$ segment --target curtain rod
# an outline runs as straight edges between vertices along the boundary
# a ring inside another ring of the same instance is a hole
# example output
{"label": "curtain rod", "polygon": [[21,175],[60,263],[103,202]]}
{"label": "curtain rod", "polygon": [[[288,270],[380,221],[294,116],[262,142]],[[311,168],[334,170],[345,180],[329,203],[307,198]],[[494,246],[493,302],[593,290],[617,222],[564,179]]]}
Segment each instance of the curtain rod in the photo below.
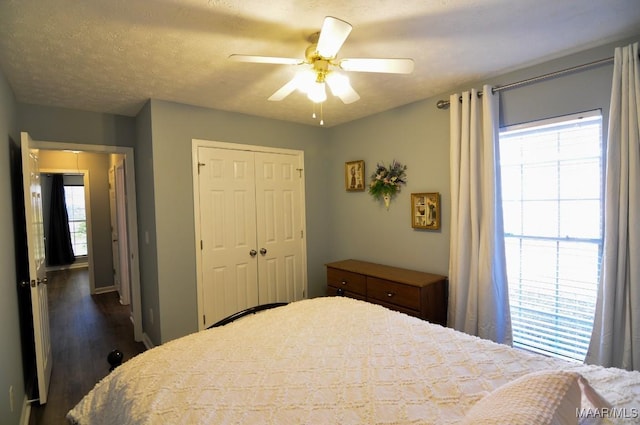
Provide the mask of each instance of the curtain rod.
{"label": "curtain rod", "polygon": [[[602,59],[580,65],[549,73],[539,76],[508,84],[492,88],[492,93],[500,92],[498,91],[509,89],[552,78],[599,65],[613,62],[614,57],[610,57],[608,58]],[[436,104],[438,109],[447,109],[450,105],[450,100],[439,100]],[[478,96],[482,96],[482,91],[478,92]]]}

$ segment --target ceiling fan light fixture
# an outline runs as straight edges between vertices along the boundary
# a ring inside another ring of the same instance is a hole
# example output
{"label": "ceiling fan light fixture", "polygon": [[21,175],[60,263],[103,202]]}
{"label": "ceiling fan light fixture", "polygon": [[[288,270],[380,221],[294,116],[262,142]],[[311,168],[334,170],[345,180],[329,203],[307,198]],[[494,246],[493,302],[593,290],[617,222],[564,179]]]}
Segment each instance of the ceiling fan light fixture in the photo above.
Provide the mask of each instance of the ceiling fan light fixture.
{"label": "ceiling fan light fixture", "polygon": [[339,73],[335,72],[331,72],[326,76],[325,80],[334,96],[341,97],[349,91],[351,87],[349,79],[346,75]]}
{"label": "ceiling fan light fixture", "polygon": [[324,102],[327,98],[325,86],[324,82],[320,83],[314,83],[310,85],[307,93],[307,97],[314,103],[320,103]]}
{"label": "ceiling fan light fixture", "polygon": [[315,104],[320,104],[320,123],[323,124],[322,115],[322,103],[327,100],[326,84],[328,85],[333,96],[337,97],[345,104],[350,104],[359,100],[360,96],[351,85],[348,78],[340,71],[370,72],[377,73],[410,74],[414,68],[414,61],[409,58],[347,58],[338,60],[336,56],[352,30],[352,26],[347,22],[328,15],[324,20],[321,30],[311,35],[308,40],[311,44],[305,49],[305,59],[299,59],[263,56],[232,54],[228,59],[239,62],[245,62],[275,64],[289,64],[298,66],[299,70],[289,81],[268,98],[269,101],[281,101],[295,91],[303,92]]}
{"label": "ceiling fan light fixture", "polygon": [[305,69],[298,72],[294,78],[296,82],[296,87],[301,93],[308,94],[311,88],[316,81],[316,74],[313,70],[309,69]]}

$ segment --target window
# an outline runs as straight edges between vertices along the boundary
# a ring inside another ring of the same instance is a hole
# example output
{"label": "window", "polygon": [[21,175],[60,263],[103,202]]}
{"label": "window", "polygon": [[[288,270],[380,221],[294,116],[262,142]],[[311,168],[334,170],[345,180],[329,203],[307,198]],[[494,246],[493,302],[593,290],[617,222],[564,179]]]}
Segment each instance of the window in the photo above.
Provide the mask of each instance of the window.
{"label": "window", "polygon": [[549,355],[580,361],[585,359],[593,324],[602,249],[603,209],[602,195],[603,191],[602,117],[599,111],[537,122],[501,129],[500,146],[505,239],[514,346]]}
{"label": "window", "polygon": [[85,208],[85,195],[83,186],[75,186],[65,185],[65,201],[67,210],[70,234],[74,253],[76,257],[87,255],[86,213]]}

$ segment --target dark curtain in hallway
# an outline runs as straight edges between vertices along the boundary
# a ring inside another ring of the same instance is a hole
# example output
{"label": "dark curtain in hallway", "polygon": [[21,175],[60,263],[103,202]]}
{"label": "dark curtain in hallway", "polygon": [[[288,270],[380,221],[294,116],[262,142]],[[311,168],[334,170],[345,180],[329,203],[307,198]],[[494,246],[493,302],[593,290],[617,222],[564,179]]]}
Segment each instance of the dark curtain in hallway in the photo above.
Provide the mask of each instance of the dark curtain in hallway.
{"label": "dark curtain in hallway", "polygon": [[67,210],[65,200],[63,174],[54,174],[52,178],[51,197],[49,230],[47,244],[48,252],[47,263],[51,266],[55,266],[72,264],[75,260],[69,227]]}

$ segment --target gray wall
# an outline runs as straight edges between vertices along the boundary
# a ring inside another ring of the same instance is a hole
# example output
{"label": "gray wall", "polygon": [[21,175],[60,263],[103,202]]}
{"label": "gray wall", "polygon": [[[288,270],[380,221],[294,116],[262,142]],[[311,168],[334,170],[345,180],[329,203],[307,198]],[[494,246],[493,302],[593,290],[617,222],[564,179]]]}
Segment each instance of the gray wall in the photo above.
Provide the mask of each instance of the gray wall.
{"label": "gray wall", "polygon": [[[14,239],[14,227],[12,209],[12,192],[11,183],[9,137],[19,144],[19,134],[17,130],[17,115],[15,98],[3,74],[0,71],[0,203],[2,207],[0,211],[0,274],[0,341],[2,341],[0,351],[0,410],[0,416],[3,424],[14,425],[19,423],[25,393],[22,368],[21,347],[19,324]],[[14,411],[11,412],[9,401],[9,389],[12,385],[14,393]]]}
{"label": "gray wall", "polygon": [[135,118],[104,113],[90,112],[64,108],[18,103],[18,122],[20,131],[29,132],[32,138],[39,141],[72,143],[131,147],[135,147]]}
{"label": "gray wall", "polygon": [[138,234],[140,269],[141,305],[144,331],[154,344],[161,342],[158,276],[158,261],[156,239],[156,220],[154,184],[153,151],[151,129],[151,103],[147,102],[138,115],[136,121],[136,131],[137,143],[135,149],[135,163],[138,224]]}
{"label": "gray wall", "polygon": [[[507,126],[542,119],[598,109],[602,110],[605,129],[608,122],[608,115],[611,92],[613,62],[606,64],[536,83],[513,89],[500,91],[500,125]],[[497,86],[534,77],[559,70],[613,56],[615,47],[626,45],[638,39],[634,40],[626,40],[559,59],[542,65],[511,73],[489,82]]]}
{"label": "gray wall", "polygon": [[[331,155],[328,178],[329,204],[333,206],[328,211],[333,228],[328,260],[353,258],[446,275],[448,270],[449,213],[448,115],[432,106],[432,100],[412,104],[338,127],[332,130],[330,135]],[[392,200],[388,211],[383,203],[375,201],[367,192],[346,192],[344,186],[344,161],[365,160],[365,171],[367,184],[378,162],[383,162],[388,165],[394,159],[407,166],[407,183]],[[411,227],[410,214],[410,194],[416,192],[441,192],[441,231],[416,230]]]}
{"label": "gray wall", "polygon": [[[153,180],[155,223],[155,234],[150,230],[150,245],[156,244],[157,250],[158,301],[161,314],[160,339],[153,342],[164,342],[197,330],[195,240],[192,170],[191,164],[192,148],[192,138],[302,150],[305,158],[307,245],[309,296],[315,296],[324,294],[325,277],[323,265],[328,247],[330,230],[326,212],[329,207],[327,203],[328,191],[325,183],[326,167],[330,163],[325,129],[161,101],[152,100],[150,104],[152,136],[152,150],[145,146],[145,155],[151,150],[153,179],[144,178],[147,186]],[[138,193],[151,189],[140,184],[136,187]],[[144,170],[147,175],[152,171]]]}
{"label": "gray wall", "polygon": [[40,168],[45,169],[56,169],[69,170],[80,169],[89,171],[89,186],[90,192],[89,205],[91,216],[91,223],[93,250],[93,258],[95,285],[96,290],[114,285],[113,278],[113,263],[108,180],[109,160],[109,154],[82,152],[77,155],[71,152],[40,150]]}

